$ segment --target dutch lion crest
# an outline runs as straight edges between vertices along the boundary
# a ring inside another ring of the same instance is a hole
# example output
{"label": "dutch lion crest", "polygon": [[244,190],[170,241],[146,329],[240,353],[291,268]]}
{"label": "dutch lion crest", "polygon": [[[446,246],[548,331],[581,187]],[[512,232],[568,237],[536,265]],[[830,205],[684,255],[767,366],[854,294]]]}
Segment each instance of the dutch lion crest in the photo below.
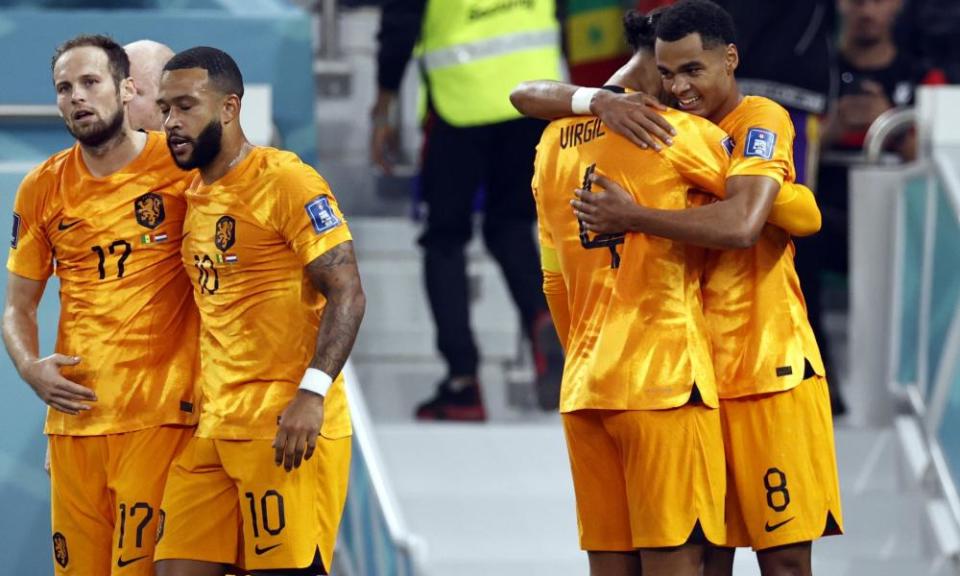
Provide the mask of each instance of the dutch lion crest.
{"label": "dutch lion crest", "polygon": [[234,244],[236,239],[235,226],[236,228],[235,218],[228,216],[223,216],[216,222],[215,239],[215,244],[218,249],[224,252],[228,251]]}
{"label": "dutch lion crest", "polygon": [[137,221],[140,225],[151,229],[155,228],[163,222],[165,218],[164,206],[162,197],[158,194],[151,192],[141,196],[135,200],[135,213]]}

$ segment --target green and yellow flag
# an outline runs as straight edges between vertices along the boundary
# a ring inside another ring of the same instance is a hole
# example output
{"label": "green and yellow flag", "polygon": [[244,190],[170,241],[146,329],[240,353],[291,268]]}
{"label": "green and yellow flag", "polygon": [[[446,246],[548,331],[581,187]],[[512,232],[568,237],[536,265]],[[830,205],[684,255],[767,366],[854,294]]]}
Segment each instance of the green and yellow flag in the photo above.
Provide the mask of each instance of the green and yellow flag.
{"label": "green and yellow flag", "polygon": [[629,58],[629,49],[624,38],[622,26],[623,13],[628,5],[621,0],[569,0],[566,17],[565,25],[568,61],[573,82],[582,85],[600,85],[620,66]]}

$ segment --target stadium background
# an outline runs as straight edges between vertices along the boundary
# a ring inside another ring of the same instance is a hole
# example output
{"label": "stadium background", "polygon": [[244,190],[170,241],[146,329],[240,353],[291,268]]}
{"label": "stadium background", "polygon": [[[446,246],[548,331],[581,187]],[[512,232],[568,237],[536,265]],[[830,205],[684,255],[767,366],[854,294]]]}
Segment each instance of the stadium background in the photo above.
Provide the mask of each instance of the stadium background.
{"label": "stadium background", "polygon": [[[378,175],[368,165],[369,110],[375,93],[375,58],[378,11],[374,2],[344,1],[222,0],[36,1],[0,0],[0,214],[10,214],[15,188],[28,169],[71,142],[52,106],[49,60],[54,45],[80,32],[107,32],[123,43],[147,37],[179,50],[199,43],[220,47],[235,56],[248,83],[266,87],[250,111],[262,142],[276,141],[312,163],[331,181],[354,231],[370,307],[348,372],[357,430],[352,483],[335,575],[585,574],[585,558],[577,549],[571,486],[558,419],[530,408],[530,361],[520,353],[520,333],[495,266],[476,244],[469,249],[475,328],[485,354],[482,370],[492,422],[477,426],[412,424],[408,414],[443,372],[432,350],[433,334],[422,290],[409,198],[420,136],[417,120],[417,79],[411,65],[402,88],[402,138],[407,164],[394,178]],[[826,575],[960,574],[960,502],[954,482],[960,475],[960,181],[960,91],[948,87],[923,90],[914,116],[923,145],[920,160],[909,165],[864,164],[853,170],[851,185],[851,268],[846,301],[828,314],[850,413],[838,422],[838,446],[848,534],[815,546],[815,572]],[[43,471],[43,408],[3,355],[0,372],[5,397],[0,420],[0,574],[50,574],[49,483]],[[626,54],[619,28],[624,3],[616,0],[571,0],[565,26],[571,75],[585,83],[601,82]],[[52,351],[57,311],[55,279],[41,306],[41,350]],[[754,562],[744,553],[737,563],[738,574],[757,574]]]}

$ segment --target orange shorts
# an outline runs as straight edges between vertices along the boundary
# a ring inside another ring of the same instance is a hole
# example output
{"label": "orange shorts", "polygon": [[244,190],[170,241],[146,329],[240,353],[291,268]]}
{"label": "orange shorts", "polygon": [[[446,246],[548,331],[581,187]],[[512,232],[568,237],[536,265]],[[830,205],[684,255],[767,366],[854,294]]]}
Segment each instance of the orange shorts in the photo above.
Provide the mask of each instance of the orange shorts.
{"label": "orange shorts", "polygon": [[709,543],[724,542],[724,496],[726,480],[719,411],[699,404],[688,404],[675,409],[640,411],[583,410],[562,414],[575,488],[581,548],[588,551],[629,551],[640,548],[673,547],[688,543],[698,524]]}
{"label": "orange shorts", "polygon": [[97,436],[50,436],[52,526],[55,573],[59,576],[153,576],[153,556],[160,505],[169,466],[193,434],[194,427],[160,426],[132,432]]}
{"label": "orange shorts", "polygon": [[789,391],[731,399],[721,400],[720,411],[727,454],[729,488],[727,506],[728,546],[750,546],[757,550],[811,541],[826,535],[841,534],[843,525],[830,402],[826,379],[814,375]]}
{"label": "orange shorts", "polygon": [[289,570],[313,567],[318,563],[329,570],[347,491],[352,437],[333,440],[320,436],[313,457],[289,472],[275,465],[272,440],[223,440],[194,437],[171,467],[163,500],[155,559],[186,559],[234,565],[249,570]]}

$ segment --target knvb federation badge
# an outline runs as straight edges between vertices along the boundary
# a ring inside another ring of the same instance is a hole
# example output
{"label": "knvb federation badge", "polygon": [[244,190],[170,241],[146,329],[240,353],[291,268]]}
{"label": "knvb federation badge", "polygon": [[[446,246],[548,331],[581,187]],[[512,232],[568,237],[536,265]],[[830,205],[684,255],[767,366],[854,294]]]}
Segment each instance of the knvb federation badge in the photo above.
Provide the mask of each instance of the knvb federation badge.
{"label": "knvb federation badge", "polygon": [[214,241],[216,246],[220,251],[225,252],[231,248],[234,244],[236,239],[236,223],[233,217],[225,215],[218,219],[216,225]]}
{"label": "knvb federation badge", "polygon": [[165,217],[165,211],[162,197],[158,194],[151,192],[141,196],[135,200],[135,213],[137,221],[140,225],[152,229],[154,229],[164,221]]}

